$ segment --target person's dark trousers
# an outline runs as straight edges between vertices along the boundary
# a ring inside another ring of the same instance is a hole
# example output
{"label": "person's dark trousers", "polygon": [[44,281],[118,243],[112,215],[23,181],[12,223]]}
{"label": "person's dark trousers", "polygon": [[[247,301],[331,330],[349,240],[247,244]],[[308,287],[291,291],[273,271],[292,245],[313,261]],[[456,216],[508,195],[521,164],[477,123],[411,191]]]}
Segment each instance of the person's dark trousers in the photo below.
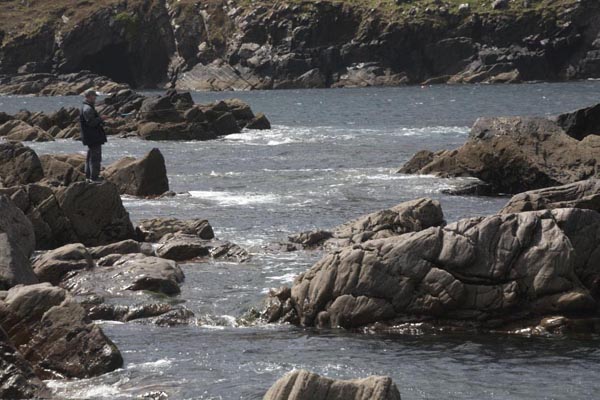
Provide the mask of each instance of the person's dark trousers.
{"label": "person's dark trousers", "polygon": [[87,158],[86,159],[85,172],[86,178],[95,181],[99,179],[100,172],[102,159],[102,145],[96,145],[94,146],[88,146]]}

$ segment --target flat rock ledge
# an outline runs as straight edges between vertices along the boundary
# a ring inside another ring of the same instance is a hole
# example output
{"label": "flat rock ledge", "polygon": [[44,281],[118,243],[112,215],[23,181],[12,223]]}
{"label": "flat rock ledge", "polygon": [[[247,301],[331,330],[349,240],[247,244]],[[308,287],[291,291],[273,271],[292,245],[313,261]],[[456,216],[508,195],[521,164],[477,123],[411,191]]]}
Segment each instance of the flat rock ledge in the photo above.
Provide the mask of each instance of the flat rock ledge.
{"label": "flat rock ledge", "polygon": [[444,227],[434,227],[420,231],[343,248],[327,255],[306,272],[297,277],[292,287],[271,292],[264,317],[269,322],[280,321],[305,326],[374,329],[403,332],[422,329],[494,332],[523,332],[546,333],[576,331],[595,331],[600,327],[598,309],[600,294],[600,214],[592,210],[576,209],[554,209],[465,219]]}
{"label": "flat rock ledge", "polygon": [[547,209],[570,208],[578,208],[594,210],[600,212],[600,179],[590,179],[561,186],[553,187],[521,193],[514,196],[501,211],[501,213],[511,213]]}
{"label": "flat rock ledge", "polygon": [[269,390],[262,400],[401,400],[400,392],[390,377],[374,376],[362,379],[350,380],[336,380],[320,376],[305,370],[294,370],[277,381]]}

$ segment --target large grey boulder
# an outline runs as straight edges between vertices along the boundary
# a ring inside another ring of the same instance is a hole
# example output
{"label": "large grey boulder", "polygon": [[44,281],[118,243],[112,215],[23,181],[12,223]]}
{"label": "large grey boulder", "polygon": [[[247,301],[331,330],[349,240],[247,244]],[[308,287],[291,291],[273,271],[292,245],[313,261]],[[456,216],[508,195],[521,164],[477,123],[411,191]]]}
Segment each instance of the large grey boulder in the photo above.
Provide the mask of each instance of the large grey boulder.
{"label": "large grey boulder", "polygon": [[401,400],[400,392],[390,377],[372,376],[364,379],[348,380],[336,380],[320,376],[305,370],[296,370],[287,374],[276,382],[264,396],[263,400],[385,400]]}
{"label": "large grey boulder", "polygon": [[479,118],[472,128],[468,141],[461,147],[453,151],[427,152],[419,152],[398,171],[404,173],[433,174],[444,177],[468,176],[477,178],[488,184],[495,193],[514,193],[571,183],[600,176],[597,161],[600,157],[600,136],[590,135],[579,141],[571,137],[556,123],[545,118],[519,117],[508,117],[504,118]]}
{"label": "large grey boulder", "polygon": [[128,214],[123,205],[118,189],[113,183],[105,182],[100,184],[96,183],[78,182],[67,187],[63,187],[56,190],[55,195],[62,210],[70,222],[79,242],[87,246],[97,246],[134,238],[135,234]]}
{"label": "large grey boulder", "polygon": [[14,203],[5,196],[0,196],[0,289],[4,290],[18,284],[30,284],[37,283],[38,281],[31,267],[29,259],[35,249],[35,234],[31,223],[19,208],[16,207]]}
{"label": "large grey boulder", "polygon": [[330,248],[341,247],[354,244],[362,243],[369,240],[385,238],[410,232],[419,231],[434,226],[440,226],[445,224],[443,213],[439,202],[428,198],[423,198],[402,203],[391,208],[375,212],[341,225],[330,231],[317,231],[305,232],[289,237],[290,242],[298,244],[305,248],[314,248],[324,246]]}
{"label": "large grey boulder", "polygon": [[121,194],[126,194],[143,197],[150,196],[158,196],[163,194],[169,190],[169,182],[164,158],[159,149],[155,148],[139,160],[132,157],[126,157],[114,163],[107,167],[103,174],[106,180],[115,184],[119,189]]}
{"label": "large grey boulder", "polygon": [[123,363],[122,356],[114,344],[107,338],[99,327],[86,320],[84,309],[63,289],[44,283],[27,286],[17,286],[9,290],[5,300],[0,302],[0,325],[6,332],[10,340],[26,360],[32,365],[37,376],[43,379],[72,378],[87,378],[109,372],[121,367]]}
{"label": "large grey boulder", "polygon": [[9,142],[0,143],[0,178],[6,187],[37,182],[44,177],[43,169],[40,161],[36,153],[31,149],[19,143]]}
{"label": "large grey boulder", "polygon": [[296,279],[289,294],[271,298],[267,319],[272,320],[285,315],[284,319],[305,326],[357,328],[368,326],[406,327],[406,324],[425,323],[437,328],[507,330],[537,323],[544,318],[557,315],[597,318],[600,289],[600,214],[594,211],[578,209],[558,209],[465,219],[442,228],[438,227],[347,247],[326,256]]}
{"label": "large grey boulder", "polygon": [[600,212],[600,179],[590,179],[561,186],[553,187],[525,192],[515,195],[502,210],[501,213],[511,213],[546,209],[569,208],[578,208],[594,210]]}

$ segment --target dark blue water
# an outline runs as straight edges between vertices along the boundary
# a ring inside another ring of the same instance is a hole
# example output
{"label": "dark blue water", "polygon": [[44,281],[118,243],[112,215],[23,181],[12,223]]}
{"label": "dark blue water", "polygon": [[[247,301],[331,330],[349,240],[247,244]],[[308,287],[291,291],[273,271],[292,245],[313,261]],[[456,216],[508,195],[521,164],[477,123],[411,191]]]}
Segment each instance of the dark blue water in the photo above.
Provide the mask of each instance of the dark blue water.
{"label": "dark blue water", "polygon": [[[509,115],[548,115],[600,102],[600,82],[506,86],[452,86],[364,89],[284,91],[237,93],[198,93],[193,96],[198,103],[236,96],[250,103],[254,110],[266,112],[275,127],[272,131],[246,132],[213,142],[150,143],[131,139],[112,139],[105,148],[106,164],[127,155],[140,156],[157,145],[166,157],[172,190],[188,193],[170,199],[148,200],[124,199],[134,220],[154,216],[208,217],[219,236],[250,248],[254,258],[249,264],[213,263],[183,265],[186,279],[180,299],[200,317],[199,326],[163,328],[137,324],[104,324],[104,329],[124,353],[126,364],[122,370],[90,380],[50,383],[57,393],[70,398],[131,398],[152,390],[164,390],[174,399],[259,399],[276,379],[293,368],[305,368],[334,377],[352,378],[375,374],[392,375],[405,399],[564,399],[595,398],[600,391],[598,341],[590,340],[437,335],[392,337],[350,334],[339,331],[306,331],[287,326],[240,327],[235,319],[258,304],[269,288],[291,282],[294,276],[308,268],[321,255],[308,252],[274,254],[264,251],[262,246],[302,230],[331,227],[360,215],[423,196],[440,199],[448,221],[496,212],[507,199],[445,196],[439,190],[459,185],[464,181],[394,173],[416,150],[453,148],[465,142],[469,127],[478,116]],[[24,107],[34,110],[50,110],[79,103],[79,98],[0,97],[0,111],[15,112]],[[40,153],[68,153],[84,151],[80,144],[71,140],[31,145]]]}

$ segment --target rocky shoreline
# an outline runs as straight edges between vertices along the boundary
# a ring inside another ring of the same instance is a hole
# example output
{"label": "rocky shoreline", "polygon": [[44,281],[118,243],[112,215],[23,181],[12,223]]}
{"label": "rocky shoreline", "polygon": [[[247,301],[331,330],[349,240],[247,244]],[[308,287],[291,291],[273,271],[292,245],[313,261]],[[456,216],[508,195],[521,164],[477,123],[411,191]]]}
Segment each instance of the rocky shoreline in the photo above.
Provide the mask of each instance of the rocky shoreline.
{"label": "rocky shoreline", "polygon": [[[466,144],[458,150],[419,154],[404,167],[403,172],[476,177],[494,193],[515,193],[498,214],[446,223],[441,202],[424,197],[363,216],[333,229],[304,232],[269,247],[269,251],[324,251],[324,257],[296,278],[292,286],[272,290],[260,311],[239,318],[243,324],[286,323],[309,329],[342,329],[359,333],[414,334],[449,332],[527,335],[587,335],[600,332],[600,182],[595,164],[599,122],[596,105],[551,119],[523,117],[478,120]],[[4,372],[0,377],[0,397],[51,398],[42,380],[93,377],[122,367],[124,356],[94,321],[114,321],[162,326],[203,325],[203,320],[178,299],[186,276],[179,263],[225,260],[241,265],[253,256],[237,244],[219,240],[206,218],[182,220],[160,216],[133,224],[121,199],[121,194],[151,199],[161,196],[187,196],[170,192],[166,162],[158,148],[139,159],[126,158],[106,167],[102,184],[83,180],[80,155],[39,155],[15,139],[33,137],[16,133],[33,129],[40,138],[58,131],[76,131],[77,110],[61,110],[51,115],[25,112],[5,117],[0,132],[10,132],[0,146],[0,260],[0,339]],[[138,138],[151,129],[163,140],[208,140],[258,125],[269,128],[267,117],[254,114],[248,105],[236,99],[207,105],[194,105],[189,94],[172,91],[157,97],[143,97],[127,89],[108,97],[100,109],[108,116],[111,134]],[[264,399],[400,399],[400,392],[388,376],[338,382],[303,371],[295,371],[279,380],[267,393]]]}
{"label": "rocky shoreline", "polygon": [[[384,1],[375,9],[369,2],[295,1],[279,3],[212,0],[201,4],[191,0],[146,2],[141,0],[84,3],[73,11],[59,2],[50,2],[40,10],[16,0],[3,2],[0,11],[9,17],[0,26],[0,93],[66,94],[79,93],[96,77],[84,77],[78,72],[89,70],[110,80],[139,88],[173,87],[182,90],[238,90],[378,86],[449,83],[510,83],[536,81],[559,81],[600,77],[600,39],[597,22],[600,8],[595,0],[477,1],[466,5],[452,1],[415,0],[411,1]],[[108,94],[119,90],[119,85],[107,82],[100,85]]]}

